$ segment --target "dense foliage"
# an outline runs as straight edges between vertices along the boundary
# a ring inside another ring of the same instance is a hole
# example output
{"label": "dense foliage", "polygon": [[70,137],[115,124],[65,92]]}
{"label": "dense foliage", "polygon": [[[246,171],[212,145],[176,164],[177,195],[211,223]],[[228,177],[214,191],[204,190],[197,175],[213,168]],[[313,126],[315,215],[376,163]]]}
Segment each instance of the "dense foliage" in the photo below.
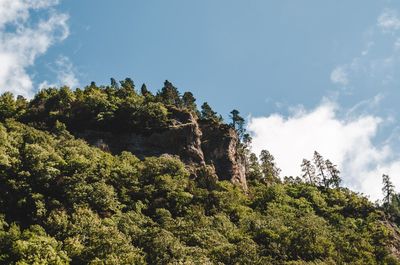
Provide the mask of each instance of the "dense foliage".
{"label": "dense foliage", "polygon": [[[327,186],[290,179],[283,181],[276,179],[277,169],[270,154],[264,151],[261,164],[250,154],[251,167],[248,193],[228,181],[218,181],[206,165],[201,167],[197,178],[190,178],[189,168],[175,156],[148,157],[141,161],[129,152],[114,155],[87,145],[84,141],[74,138],[66,128],[95,127],[111,130],[118,124],[128,130],[160,128],[168,122],[168,105],[172,104],[190,109],[202,118],[209,118],[217,122],[222,121],[207,105],[200,114],[195,107],[193,95],[180,96],[178,91],[168,82],[158,95],[153,95],[143,86],[141,96],[134,89],[133,81],[127,79],[119,85],[114,81],[111,86],[100,88],[93,84],[85,89],[72,92],[67,88],[42,90],[30,103],[22,98],[14,99],[8,92],[0,98],[0,241],[0,264],[399,264],[389,252],[388,247],[392,238],[391,230],[382,222],[384,214],[365,198],[344,188]],[[267,176],[268,181],[258,176]]]}

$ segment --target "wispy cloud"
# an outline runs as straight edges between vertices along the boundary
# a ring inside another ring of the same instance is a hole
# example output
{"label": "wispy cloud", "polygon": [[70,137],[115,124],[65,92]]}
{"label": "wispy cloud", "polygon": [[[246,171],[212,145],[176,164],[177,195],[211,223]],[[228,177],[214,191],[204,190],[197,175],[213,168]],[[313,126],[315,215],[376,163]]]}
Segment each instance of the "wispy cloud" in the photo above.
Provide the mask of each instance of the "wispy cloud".
{"label": "wispy cloud", "polygon": [[[27,71],[29,67],[33,66],[37,57],[44,54],[53,45],[66,39],[69,35],[68,18],[68,14],[58,12],[52,8],[60,2],[56,0],[40,0],[36,1],[16,0],[0,0],[0,92],[10,91],[16,94],[31,97],[35,90],[32,78]],[[47,19],[42,19],[36,22],[32,18],[32,13],[37,11],[44,11],[48,14]]]}
{"label": "wispy cloud", "polygon": [[62,55],[57,58],[57,59],[54,63],[49,65],[49,70],[56,74],[57,81],[52,83],[47,82],[49,81],[44,81],[39,85],[39,89],[47,88],[48,87],[52,87],[67,86],[73,89],[79,86],[79,81],[77,77],[77,72],[74,66],[68,57]]}
{"label": "wispy cloud", "polygon": [[390,9],[385,9],[383,13],[378,17],[377,24],[382,30],[387,31],[392,31],[399,30],[400,28],[400,19],[396,10]]}
{"label": "wispy cloud", "polygon": [[349,81],[348,78],[348,74],[344,68],[340,66],[337,66],[332,72],[330,78],[333,83],[339,84],[345,86],[347,85]]}
{"label": "wispy cloud", "polygon": [[365,89],[359,85],[364,84],[384,86],[394,81],[393,77],[397,69],[400,65],[400,18],[397,11],[393,9],[385,9],[378,17],[375,24],[367,29],[368,34],[364,42],[364,47],[360,48],[360,53],[356,55],[347,62],[344,62],[333,68],[330,75],[330,79],[332,83],[342,88],[353,89]]}
{"label": "wispy cloud", "polygon": [[[371,100],[363,102],[345,113],[339,114],[344,111],[336,102],[324,99],[320,105],[314,109],[308,110],[301,108],[286,117],[280,114],[273,114],[266,117],[251,118],[248,127],[253,136],[253,151],[258,153],[263,149],[268,149],[276,158],[278,164],[282,169],[282,174],[289,176],[298,176],[300,172],[300,164],[303,158],[311,159],[315,149],[338,165],[342,173],[345,185],[357,191],[369,195],[372,200],[381,199],[381,177],[383,173],[395,176],[400,170],[400,157],[393,151],[389,140],[375,145],[374,140],[380,129],[387,123],[391,122],[390,118],[385,118],[354,110],[369,107],[373,107],[380,102],[382,96],[378,96]],[[400,178],[395,178],[393,182],[400,187]]]}

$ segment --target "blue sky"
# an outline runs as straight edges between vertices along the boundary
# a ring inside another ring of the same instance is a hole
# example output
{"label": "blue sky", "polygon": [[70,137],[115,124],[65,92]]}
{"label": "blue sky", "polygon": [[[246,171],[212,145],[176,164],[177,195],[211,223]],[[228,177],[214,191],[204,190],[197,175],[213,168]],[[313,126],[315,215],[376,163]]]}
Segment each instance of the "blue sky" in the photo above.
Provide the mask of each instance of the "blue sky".
{"label": "blue sky", "polygon": [[[35,67],[36,79],[39,83],[46,76],[50,81],[53,75],[45,65],[54,61],[61,54],[68,56],[76,68],[81,86],[94,80],[100,83],[108,83],[111,76],[122,79],[127,76],[133,77],[137,84],[146,82],[153,91],[161,88],[163,81],[168,79],[181,89],[194,91],[200,101],[209,101],[221,114],[226,114],[234,107],[246,114],[262,115],[277,109],[274,103],[279,102],[285,105],[303,104],[311,107],[319,102],[321,97],[337,91],[338,87],[330,82],[330,73],[334,67],[347,62],[359,54],[365,45],[367,32],[383,9],[391,5],[384,1],[266,1],[262,0],[246,1],[241,0],[199,1],[172,0],[168,1],[142,1],[122,0],[118,1],[92,0],[79,1],[65,0],[56,8],[69,14],[70,35],[64,42],[51,47],[46,55],[39,58]],[[378,89],[367,89],[361,88],[350,95],[342,96],[341,101],[350,104],[375,95]]]}
{"label": "blue sky", "polygon": [[[200,104],[206,100],[225,117],[235,107],[249,119],[249,129],[254,137],[254,150],[258,152],[263,148],[270,149],[287,175],[297,174],[300,157],[310,157],[313,149],[322,150],[327,157],[333,158],[347,176],[344,180],[346,185],[378,199],[378,188],[371,190],[371,186],[379,186],[381,173],[391,173],[400,190],[400,159],[397,154],[400,146],[398,114],[400,95],[400,2],[385,0],[368,1],[364,0],[343,1],[296,0],[264,1],[214,0],[192,1],[183,0],[153,1],[119,0],[115,1],[95,0],[74,1],[70,0],[0,0],[0,91],[10,90],[17,94],[30,95],[40,87],[67,84],[73,87],[84,86],[94,80],[99,84],[108,84],[110,76],[119,79],[131,76],[138,86],[145,82],[152,91],[160,89],[165,79],[171,80],[181,91],[192,90]],[[300,146],[293,151],[293,145]],[[295,143],[288,144],[293,138]]]}

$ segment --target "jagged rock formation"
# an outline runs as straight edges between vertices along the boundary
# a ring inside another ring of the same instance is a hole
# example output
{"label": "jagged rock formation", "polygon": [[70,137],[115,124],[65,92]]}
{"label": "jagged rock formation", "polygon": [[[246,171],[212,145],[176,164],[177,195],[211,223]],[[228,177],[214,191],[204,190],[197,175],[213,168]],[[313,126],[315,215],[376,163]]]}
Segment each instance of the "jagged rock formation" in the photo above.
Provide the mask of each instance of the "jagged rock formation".
{"label": "jagged rock formation", "polygon": [[202,149],[205,155],[205,160],[207,164],[212,164],[215,166],[216,172],[220,180],[231,180],[232,182],[240,184],[246,191],[247,185],[245,173],[245,168],[242,157],[238,153],[236,147],[239,141],[237,133],[230,126],[223,124],[217,126],[208,122],[203,122],[199,124],[203,135],[201,145]]}
{"label": "jagged rock formation", "polygon": [[146,135],[134,133],[116,133],[93,131],[87,130],[82,133],[77,133],[78,137],[84,138],[87,142],[104,150],[109,151],[115,154],[124,151],[129,151],[141,158],[148,156],[159,156],[165,154],[178,155],[185,163],[203,165],[208,164],[213,166],[220,180],[229,180],[242,186],[244,190],[247,190],[245,171],[243,160],[237,152],[238,136],[234,129],[225,124],[216,124],[209,121],[203,121],[199,122],[190,112],[181,110],[174,108],[170,108],[171,124],[167,129],[146,134]]}

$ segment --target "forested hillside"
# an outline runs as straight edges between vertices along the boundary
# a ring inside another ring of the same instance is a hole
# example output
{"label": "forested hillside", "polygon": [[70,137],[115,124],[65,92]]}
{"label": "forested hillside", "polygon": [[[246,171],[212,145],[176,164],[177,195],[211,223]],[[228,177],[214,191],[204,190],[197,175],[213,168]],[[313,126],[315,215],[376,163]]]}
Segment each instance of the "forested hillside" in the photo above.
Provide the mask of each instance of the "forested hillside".
{"label": "forested hillside", "polygon": [[109,86],[98,86],[94,83],[82,89],[72,90],[66,87],[41,90],[31,101],[5,93],[0,98],[0,264],[399,264],[398,215],[397,197],[390,189],[386,203],[382,207],[370,202],[367,198],[340,186],[339,170],[328,160],[324,160],[316,151],[314,165],[308,160],[303,161],[303,175],[296,177],[279,176],[279,170],[272,155],[266,149],[258,157],[250,152],[251,138],[245,131],[244,120],[236,109],[231,112],[231,121],[226,122],[205,102],[199,110],[192,92],[182,94],[167,80],[161,90],[154,95],[144,85],[138,90],[130,78],[118,83],[113,78]]}

